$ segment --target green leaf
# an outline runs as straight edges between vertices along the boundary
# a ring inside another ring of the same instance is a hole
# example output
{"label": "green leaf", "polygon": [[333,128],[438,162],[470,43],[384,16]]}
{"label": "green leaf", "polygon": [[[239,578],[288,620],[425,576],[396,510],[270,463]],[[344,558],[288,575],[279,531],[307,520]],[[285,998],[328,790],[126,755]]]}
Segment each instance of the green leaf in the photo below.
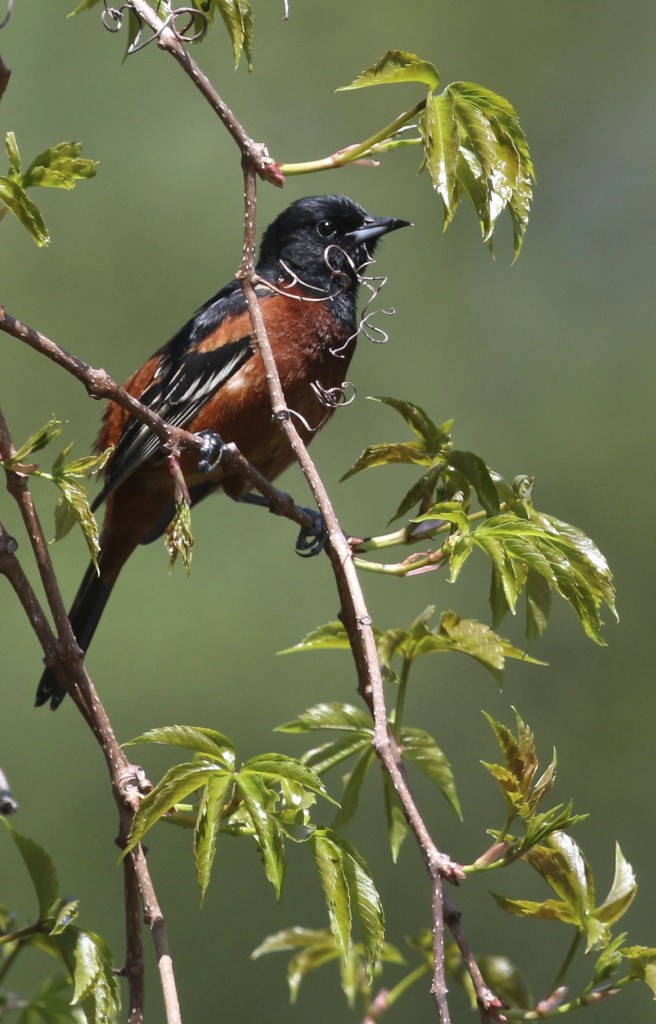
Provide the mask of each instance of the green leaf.
{"label": "green leaf", "polygon": [[579,847],[571,837],[562,831],[549,836],[545,843],[532,849],[526,856],[528,862],[545,880],[560,898],[575,922],[581,930],[585,930],[588,923],[588,919],[594,908],[594,885],[589,868]]}
{"label": "green leaf", "polygon": [[265,779],[270,783],[284,779],[298,784],[305,789],[322,796],[331,802],[336,803],[328,794],[321,780],[315,771],[297,759],[279,754],[272,753],[256,756],[244,762],[240,775],[250,772]]}
{"label": "green leaf", "polygon": [[168,525],[165,532],[165,544],[169,559],[169,567],[172,571],[179,554],[182,559],[183,565],[188,575],[190,572],[194,540],[191,528],[191,507],[185,500],[177,500],[175,508],[175,515]]}
{"label": "green leaf", "polygon": [[21,222],[38,246],[44,246],[49,243],[50,237],[40,212],[38,208],[27,195],[23,187],[7,177],[0,176],[0,202]]}
{"label": "green leaf", "polygon": [[437,745],[432,736],[422,729],[410,727],[404,727],[401,731],[401,745],[404,755],[422,771],[430,780],[436,784],[456,814],[462,819],[462,813],[456,790],[454,775],[449,760]]}
{"label": "green leaf", "polygon": [[616,844],[615,874],[611,888],[604,902],[594,910],[595,916],[606,924],[611,925],[622,917],[634,899],[637,892],[637,884],[632,867],[625,859],[618,844]]}
{"label": "green leaf", "polygon": [[215,7],[219,12],[227,29],[232,43],[235,66],[237,68],[243,51],[246,57],[249,68],[252,71],[252,47],[254,22],[252,9],[249,0],[210,0],[210,4],[204,3],[199,3],[195,1],[197,7],[205,13]]}
{"label": "green leaf", "polygon": [[40,920],[55,913],[56,906],[59,902],[59,885],[55,865],[46,851],[32,839],[16,831],[9,823],[6,818],[1,817],[18,851],[29,874],[34,888],[38,903]]}
{"label": "green leaf", "polygon": [[69,13],[68,17],[72,17],[82,12],[90,9],[97,5],[102,0],[82,0],[75,9]]}
{"label": "green leaf", "polygon": [[278,654],[285,654],[312,650],[327,649],[350,649],[350,644],[348,635],[342,623],[338,621],[334,621],[321,626],[310,632],[303,640],[289,648],[281,650]]}
{"label": "green leaf", "polygon": [[474,488],[481,506],[489,517],[497,515],[500,509],[498,492],[487,467],[482,459],[472,452],[455,450],[450,453],[449,458],[450,465],[463,475],[469,484]]}
{"label": "green leaf", "polygon": [[386,771],[383,775],[384,804],[388,828],[388,836],[393,862],[397,862],[402,844],[409,833],[409,829],[397,793],[389,776]]}
{"label": "green leaf", "polygon": [[232,769],[235,764],[235,749],[233,744],[223,733],[207,728],[175,725],[152,729],[126,742],[122,746],[128,746],[140,743],[152,743],[184,748],[220,761],[228,768]]}
{"label": "green leaf", "polygon": [[462,620],[455,612],[445,611],[441,617],[438,630],[429,634],[417,644],[417,654],[452,652],[464,653],[476,660],[492,674],[500,685],[502,681],[505,659],[509,657],[525,661],[532,664],[542,664],[494,633],[488,626],[475,620]]}
{"label": "green leaf", "polygon": [[438,427],[428,415],[423,408],[411,402],[387,396],[371,396],[370,400],[388,405],[397,411],[416,435],[421,443],[424,451],[434,457],[439,454],[451,451],[452,443],[450,431],[454,420],[448,420]]}
{"label": "green leaf", "polygon": [[656,999],[656,948],[639,946],[621,948],[622,957],[629,960],[631,967],[630,978],[646,982]]}
{"label": "green leaf", "polygon": [[526,581],[526,635],[529,643],[540,638],[546,630],[551,608],[551,591],[547,579],[533,570],[529,569]]}
{"label": "green leaf", "polygon": [[328,909],[332,932],[343,957],[347,957],[351,944],[352,914],[356,916],[362,931],[367,969],[371,971],[382,946],[384,923],[382,905],[367,866],[352,845],[332,830],[323,829],[315,831],[312,841],[317,866],[320,876]]}
{"label": "green leaf", "polygon": [[353,769],[347,777],[341,801],[341,806],[332,823],[333,829],[341,830],[350,822],[357,809],[362,786],[367,773],[375,759],[375,752],[369,741],[366,747],[358,759]]}
{"label": "green leaf", "polygon": [[10,458],[0,461],[0,465],[8,470],[17,469],[27,463],[31,456],[42,449],[63,432],[63,426],[61,422],[53,418],[34,434],[30,436]]}
{"label": "green leaf", "polygon": [[371,746],[374,731],[370,728],[367,732],[359,733],[349,733],[335,741],[324,744],[303,753],[302,762],[312,768],[317,774],[321,775],[329,769],[338,765],[354,755],[359,753]]}
{"label": "green leaf", "polygon": [[124,854],[135,847],[154,824],[158,821],[177,803],[181,802],[192,793],[203,788],[211,779],[224,777],[226,773],[217,763],[204,760],[198,760],[193,762],[176,765],[167,771],[163,778],[141,802],[133,820],[128,843],[125,849]]}
{"label": "green leaf", "polygon": [[304,733],[316,730],[333,729],[360,732],[364,730],[371,732],[372,724],[370,715],[362,710],[350,704],[337,702],[329,702],[316,705],[308,709],[297,718],[283,725],[277,727],[277,731],[288,733]]}
{"label": "green leaf", "polygon": [[202,905],[209,882],[211,870],[215,855],[220,826],[228,793],[232,784],[232,777],[227,774],[209,778],[202,794],[194,836],[194,855]]}
{"label": "green leaf", "polygon": [[247,771],[242,771],[235,776],[235,785],[243,800],[255,832],[262,856],[266,876],[273,886],[276,893],[276,898],[280,899],[285,870],[285,860],[281,829],[275,817],[269,810],[271,793],[260,778]]}
{"label": "green leaf", "polygon": [[73,189],[77,181],[95,177],[98,162],[80,157],[82,147],[80,143],[72,142],[61,142],[38,155],[23,175],[23,186],[27,188],[31,186],[51,187]]}
{"label": "green leaf", "polygon": [[426,103],[426,107],[419,124],[424,147],[425,162],[435,188],[444,203],[444,227],[446,228],[454,216],[459,200],[459,193],[457,176],[458,154],[460,144],[453,97],[448,91],[439,96],[428,96]]}
{"label": "green leaf", "polygon": [[55,909],[53,904],[53,911],[55,919],[54,923],[48,932],[51,936],[60,934],[77,918],[79,911],[79,901],[74,898],[67,898],[59,901],[59,906]]}
{"label": "green leaf", "polygon": [[20,156],[14,132],[7,131],[5,141],[6,150],[10,166],[10,175],[13,179],[15,175],[20,177],[21,169],[21,165]]}
{"label": "green leaf", "polygon": [[269,953],[298,949],[299,953],[290,960],[287,973],[291,1002],[295,1003],[302,980],[311,972],[324,964],[338,959],[341,954],[334,937],[329,929],[316,930],[298,927],[286,929],[268,937],[250,954],[253,959]]}
{"label": "green leaf", "polygon": [[557,920],[568,924],[579,925],[579,918],[563,901],[548,899],[540,902],[528,900],[512,899],[503,896],[495,892],[490,892],[500,909],[515,916],[546,920]]}
{"label": "green leaf", "polygon": [[111,952],[103,939],[99,936],[89,932],[79,931],[73,954],[74,964],[73,978],[74,982],[73,1004],[79,1004],[87,1016],[87,1020],[96,1024],[108,1023],[118,1019],[120,1008],[120,994],[118,978],[115,972]]}
{"label": "green leaf", "polygon": [[349,85],[341,87],[338,91],[342,91],[376,85],[415,82],[423,83],[432,91],[439,86],[439,75],[433,64],[420,58],[414,54],[405,51],[389,50],[373,65],[364,71]]}

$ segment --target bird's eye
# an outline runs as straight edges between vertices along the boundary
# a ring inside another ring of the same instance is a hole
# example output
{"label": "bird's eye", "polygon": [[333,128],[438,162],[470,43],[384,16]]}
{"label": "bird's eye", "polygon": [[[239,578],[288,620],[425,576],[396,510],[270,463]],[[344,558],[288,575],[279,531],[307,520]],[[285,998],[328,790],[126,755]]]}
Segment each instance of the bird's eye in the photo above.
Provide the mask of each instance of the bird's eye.
{"label": "bird's eye", "polygon": [[333,236],[336,232],[336,225],[330,220],[326,219],[321,221],[317,225],[317,232],[322,238],[327,239]]}

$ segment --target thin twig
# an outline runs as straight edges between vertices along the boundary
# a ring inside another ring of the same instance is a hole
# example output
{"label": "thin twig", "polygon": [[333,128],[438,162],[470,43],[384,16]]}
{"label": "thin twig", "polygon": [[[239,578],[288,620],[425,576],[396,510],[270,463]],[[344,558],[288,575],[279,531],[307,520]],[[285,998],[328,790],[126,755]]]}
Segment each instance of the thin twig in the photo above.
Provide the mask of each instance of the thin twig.
{"label": "thin twig", "polygon": [[242,155],[251,160],[256,173],[263,179],[279,187],[283,187],[284,179],[277,163],[269,156],[266,146],[253,140],[248,134],[199,66],[190,55],[172,27],[166,25],[149,4],[144,0],[129,0],[130,4],[144,23],[150,28],[157,37],[157,45],[172,56],[202,94],[215,112],[237,145]]}

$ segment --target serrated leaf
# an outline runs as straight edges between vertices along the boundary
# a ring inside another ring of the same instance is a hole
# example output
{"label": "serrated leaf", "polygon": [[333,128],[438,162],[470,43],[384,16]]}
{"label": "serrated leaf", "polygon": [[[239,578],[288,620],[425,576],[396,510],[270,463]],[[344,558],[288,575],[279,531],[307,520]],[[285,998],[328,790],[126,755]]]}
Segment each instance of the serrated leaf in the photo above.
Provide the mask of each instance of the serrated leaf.
{"label": "serrated leaf", "polygon": [[369,400],[388,405],[400,414],[419,439],[426,453],[432,456],[451,450],[451,437],[449,432],[454,420],[449,420],[438,426],[434,422],[422,407],[414,403],[388,396],[371,396]]}
{"label": "serrated leaf", "polygon": [[256,834],[262,857],[266,876],[273,886],[276,894],[276,899],[280,899],[285,870],[285,857],[281,829],[273,814],[268,809],[270,793],[261,780],[249,772],[241,772],[234,776],[235,785],[243,800]]}
{"label": "serrated leaf", "polygon": [[417,643],[416,654],[451,652],[463,653],[475,659],[492,674],[498,683],[502,683],[502,675],[506,658],[510,657],[536,664],[541,664],[499,636],[486,625],[475,620],[462,620],[455,612],[447,611],[442,614],[438,630],[429,634]]}
{"label": "serrated leaf", "polygon": [[44,246],[49,243],[50,237],[39,209],[30,199],[22,186],[7,177],[0,176],[0,202],[21,222],[38,246]]}
{"label": "serrated leaf", "polygon": [[218,731],[202,727],[197,727],[175,725],[166,727],[161,727],[150,730],[124,743],[123,747],[142,743],[152,743],[184,748],[219,760],[229,768],[233,768],[235,763],[235,748],[230,739]]}
{"label": "serrated leaf", "polygon": [[232,784],[232,777],[228,774],[210,778],[204,787],[199,808],[194,836],[194,854],[197,879],[200,891],[201,905],[204,899],[209,882],[212,865],[215,857],[219,830],[228,793]]}
{"label": "serrated leaf", "polygon": [[640,946],[633,946],[621,949],[622,957],[629,960],[631,966],[630,977],[635,979],[644,981],[650,988],[656,999],[656,948]]}
{"label": "serrated leaf", "polygon": [[190,573],[194,540],[191,528],[191,509],[185,500],[178,500],[176,504],[174,516],[168,525],[165,532],[165,544],[169,559],[169,568],[171,572],[178,556],[180,556],[187,574]]}
{"label": "serrated leaf", "polygon": [[240,774],[244,774],[249,772],[262,777],[272,783],[276,783],[283,779],[296,783],[305,789],[320,795],[331,802],[336,803],[329,795],[317,773],[311,768],[299,760],[284,755],[272,753],[259,755],[244,762]]}
{"label": "serrated leaf", "polygon": [[277,654],[285,654],[303,651],[325,649],[350,649],[350,644],[348,635],[342,623],[338,621],[334,621],[325,624],[311,631],[303,640],[289,648],[281,650]]}
{"label": "serrated leaf", "polygon": [[473,452],[454,450],[449,454],[449,462],[456,470],[464,476],[470,485],[474,488],[481,506],[489,517],[497,515],[500,509],[498,492],[487,467],[482,459]]}
{"label": "serrated leaf", "polygon": [[101,937],[92,933],[79,931],[73,954],[74,962],[74,990],[72,1003],[82,1005],[89,1019],[95,1024],[108,1023],[117,1020],[120,1009],[120,994],[118,982],[109,948]]}
{"label": "serrated leaf", "polygon": [[72,898],[61,900],[58,907],[53,906],[54,922],[53,926],[49,929],[49,935],[53,936],[61,933],[76,919],[79,913],[79,900]]}
{"label": "serrated leaf", "polygon": [[249,69],[252,69],[253,13],[250,3],[246,0],[212,0],[210,5],[201,5],[200,9],[205,13],[207,6],[214,7],[218,10],[228,31],[232,43],[235,66],[237,68],[243,51],[246,57]]}
{"label": "serrated leaf", "polygon": [[0,817],[9,833],[21,857],[30,877],[38,903],[40,919],[44,919],[54,912],[55,905],[59,902],[59,885],[55,866],[49,855],[37,842],[15,830],[4,817]]}
{"label": "serrated leaf", "polygon": [[359,708],[346,703],[334,702],[329,702],[316,705],[308,709],[295,719],[283,725],[277,727],[276,731],[291,733],[303,733],[315,730],[331,729],[361,732],[363,730],[372,731],[372,721],[370,715]]}
{"label": "serrated leaf", "polygon": [[533,918],[545,920],[556,920],[578,926],[580,922],[578,916],[562,901],[551,899],[540,901],[523,900],[507,898],[495,892],[490,893],[500,908],[515,916]]}
{"label": "serrated leaf", "polygon": [[409,832],[409,827],[407,823],[397,794],[389,775],[385,772],[383,778],[384,805],[387,822],[389,843],[393,862],[397,862],[401,847]]}
{"label": "serrated leaf", "polygon": [[177,803],[181,802],[192,793],[202,788],[212,778],[224,777],[226,773],[219,765],[202,760],[177,765],[168,770],[160,782],[142,800],[134,817],[128,843],[123,854],[128,852],[141,842],[145,834]]}
{"label": "serrated leaf", "polygon": [[404,727],[401,731],[401,744],[404,756],[414,763],[432,782],[436,784],[458,817],[462,819],[462,812],[456,790],[454,775],[449,760],[439,747],[433,737],[422,729],[411,727]]}
{"label": "serrated leaf", "polygon": [[363,451],[349,470],[340,479],[341,483],[356,474],[365,470],[391,464],[412,464],[425,466],[431,464],[432,459],[424,450],[419,442],[411,441],[407,442],[399,442],[379,443],[369,446]]}
{"label": "serrated leaf", "polygon": [[29,461],[31,456],[42,449],[63,432],[62,422],[52,418],[34,434],[29,437],[11,457],[1,461],[0,465],[9,470],[16,469]]}
{"label": "serrated leaf", "polygon": [[366,749],[362,752],[353,769],[348,775],[341,799],[341,806],[332,823],[332,829],[342,830],[350,821],[357,809],[362,786],[367,773],[375,759],[375,752],[369,742]]}
{"label": "serrated leaf", "polygon": [[458,203],[458,194],[457,167],[460,142],[453,98],[448,91],[440,96],[428,96],[424,113],[419,123],[424,149],[425,162],[435,189],[442,199],[444,206],[444,227],[446,228],[454,216]]}
{"label": "serrated leaf", "polygon": [[526,860],[545,880],[561,899],[580,928],[584,929],[588,918],[594,907],[594,887],[589,868],[579,847],[571,837],[563,832],[555,832],[547,838],[544,844],[534,847],[526,856]]}
{"label": "serrated leaf", "polygon": [[315,832],[312,843],[328,909],[332,931],[341,953],[345,958],[351,946],[352,913],[356,916],[362,932],[367,969],[371,971],[382,946],[384,923],[382,905],[367,866],[353,846],[332,830],[322,829]]}
{"label": "serrated leaf", "polygon": [[419,479],[409,490],[401,500],[395,512],[388,522],[391,523],[404,516],[417,504],[428,499],[433,499],[435,490],[446,463],[445,459],[439,462],[422,475]]}
{"label": "serrated leaf", "polygon": [[333,742],[327,743],[307,751],[302,755],[302,762],[312,768],[317,774],[321,775],[329,769],[338,765],[354,755],[371,746],[374,731],[371,729],[366,732],[360,733],[350,733]]}
{"label": "serrated leaf", "polygon": [[420,58],[416,55],[405,51],[395,50],[389,50],[373,65],[364,71],[349,85],[342,87],[336,91],[343,91],[375,85],[414,82],[424,83],[431,91],[439,86],[439,74],[433,64]]}
{"label": "serrated leaf", "polygon": [[253,959],[266,954],[297,949],[299,953],[290,960],[287,973],[291,1002],[295,1003],[302,980],[310,973],[319,967],[340,957],[340,953],[332,933],[328,928],[319,930],[296,927],[286,929],[266,938],[251,955]]}
{"label": "serrated leaf", "polygon": [[348,886],[344,873],[340,848],[333,841],[328,830],[317,830],[312,839],[312,844],[316,866],[320,877],[330,922],[330,928],[341,957],[346,959],[351,943],[351,910]]}
{"label": "serrated leaf", "polygon": [[38,155],[24,173],[22,182],[24,187],[37,186],[73,189],[77,181],[95,177],[98,162],[80,157],[82,147],[80,143],[72,142],[61,142]]}
{"label": "serrated leaf", "polygon": [[526,637],[530,643],[540,638],[546,630],[551,609],[551,590],[545,577],[529,569],[526,581],[525,593],[526,597]]}

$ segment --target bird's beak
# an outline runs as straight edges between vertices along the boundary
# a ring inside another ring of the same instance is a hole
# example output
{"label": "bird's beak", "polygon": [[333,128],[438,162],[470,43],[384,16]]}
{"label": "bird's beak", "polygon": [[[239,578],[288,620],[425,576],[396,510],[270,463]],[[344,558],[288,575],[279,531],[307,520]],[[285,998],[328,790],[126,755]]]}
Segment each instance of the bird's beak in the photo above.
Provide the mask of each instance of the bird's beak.
{"label": "bird's beak", "polygon": [[348,233],[348,237],[352,238],[357,242],[364,242],[381,237],[381,236],[390,232],[406,226],[413,226],[411,222],[403,220],[384,217],[366,217],[362,227]]}

